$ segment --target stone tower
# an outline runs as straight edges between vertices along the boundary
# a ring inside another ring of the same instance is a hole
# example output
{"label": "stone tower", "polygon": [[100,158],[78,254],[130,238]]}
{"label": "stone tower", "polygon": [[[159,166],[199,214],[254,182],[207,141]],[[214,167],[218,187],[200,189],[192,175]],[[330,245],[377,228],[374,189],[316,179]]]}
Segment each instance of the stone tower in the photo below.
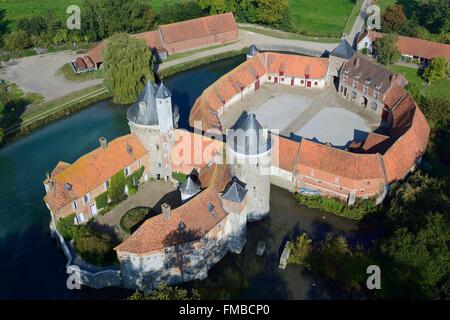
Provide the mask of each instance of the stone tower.
{"label": "stone tower", "polygon": [[248,192],[244,183],[234,176],[230,183],[229,183],[220,197],[223,209],[229,214],[231,227],[228,246],[231,252],[238,254],[240,254],[246,242],[247,207],[247,198],[246,196]]}
{"label": "stone tower", "polygon": [[268,130],[263,128],[256,118],[256,114],[244,112],[233,127],[227,131],[227,161],[231,166],[232,174],[245,183],[248,191],[247,212],[247,221],[257,221],[262,219],[269,213],[270,207],[270,186],[272,151],[272,141],[271,136]]}
{"label": "stone tower", "polygon": [[174,139],[173,129],[178,120],[178,112],[172,105],[171,96],[170,92],[162,83],[159,87],[149,81],[146,86],[144,91],[139,97],[135,104],[128,109],[127,113],[127,117],[131,132],[137,135],[144,147],[150,154],[149,172],[150,176],[156,179],[170,179],[172,171],[171,161],[170,157]]}

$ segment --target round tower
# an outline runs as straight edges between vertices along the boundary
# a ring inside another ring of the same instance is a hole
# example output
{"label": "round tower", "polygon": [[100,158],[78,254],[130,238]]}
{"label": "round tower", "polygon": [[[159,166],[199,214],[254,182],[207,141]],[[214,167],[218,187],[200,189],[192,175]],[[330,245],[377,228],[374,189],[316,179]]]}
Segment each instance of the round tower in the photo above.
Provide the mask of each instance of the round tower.
{"label": "round tower", "polygon": [[136,134],[146,150],[149,151],[149,175],[156,179],[160,179],[169,180],[171,176],[171,164],[170,157],[173,140],[174,114],[173,114],[170,91],[163,85],[158,86],[149,81],[146,86],[144,91],[139,97],[135,104],[128,109],[127,114],[127,118],[131,133]]}
{"label": "round tower", "polygon": [[269,213],[270,207],[270,186],[272,151],[272,141],[269,131],[263,127],[258,121],[255,114],[244,112],[232,128],[227,131],[227,161],[231,166],[232,174],[245,183],[248,191],[247,212],[247,221],[257,221],[262,219]]}

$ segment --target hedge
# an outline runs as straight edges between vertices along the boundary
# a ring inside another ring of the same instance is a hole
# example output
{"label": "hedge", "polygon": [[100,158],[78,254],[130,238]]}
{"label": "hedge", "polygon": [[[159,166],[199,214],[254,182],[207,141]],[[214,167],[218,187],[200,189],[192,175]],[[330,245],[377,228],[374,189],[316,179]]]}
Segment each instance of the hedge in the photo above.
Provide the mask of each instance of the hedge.
{"label": "hedge", "polygon": [[102,266],[112,264],[116,260],[116,256],[114,250],[113,251],[114,246],[109,235],[97,231],[93,229],[87,225],[81,225],[77,227],[77,230],[74,236],[74,240],[76,252],[86,261],[93,264]]}
{"label": "hedge", "polygon": [[308,196],[300,194],[296,194],[295,197],[299,203],[303,204],[309,208],[318,209],[351,219],[359,220],[367,216],[379,212],[379,207],[375,203],[374,199],[357,200],[354,206],[349,206],[343,201],[338,199],[325,197],[321,196]]}
{"label": "hedge", "polygon": [[106,207],[108,203],[108,196],[109,192],[107,191],[105,191],[105,192],[101,194],[97,197],[95,199],[97,209],[102,209]]}
{"label": "hedge", "polygon": [[145,207],[136,207],[126,212],[122,217],[120,221],[120,225],[123,230],[128,233],[131,233],[135,231],[147,218],[150,212],[151,208]]}

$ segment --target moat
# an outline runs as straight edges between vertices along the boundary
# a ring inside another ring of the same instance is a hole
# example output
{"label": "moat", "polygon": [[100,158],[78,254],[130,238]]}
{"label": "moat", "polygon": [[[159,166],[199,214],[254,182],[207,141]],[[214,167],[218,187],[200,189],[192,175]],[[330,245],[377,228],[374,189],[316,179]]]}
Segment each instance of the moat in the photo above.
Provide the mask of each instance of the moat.
{"label": "moat", "polygon": [[[79,291],[71,291],[66,288],[65,257],[50,235],[49,228],[50,215],[42,199],[45,192],[42,183],[46,173],[60,160],[71,162],[98,146],[98,137],[103,136],[109,140],[127,133],[129,129],[126,120],[126,106],[117,106],[105,100],[78,113],[40,129],[0,150],[0,253],[3,257],[0,269],[0,299],[52,299],[123,298],[129,295],[129,291],[112,288],[97,291],[86,287]],[[355,241],[369,242],[374,235],[358,231],[357,222],[298,206],[290,193],[273,186],[271,200],[271,212],[266,220],[248,225],[247,242],[242,255],[229,254],[211,270],[206,281],[187,284],[187,286],[196,286],[207,298],[306,299],[340,297],[340,293],[323,289],[319,282],[302,273],[300,268],[289,266],[284,271],[278,269],[278,260],[286,239],[301,230],[307,231],[313,239],[322,238],[328,231],[336,231]],[[239,57],[224,60],[178,74],[163,81],[172,92],[172,100],[180,109],[180,127],[187,128],[190,108],[203,90],[221,76],[242,62],[245,57]],[[259,240],[266,241],[266,251],[263,257],[256,256],[256,246]]]}

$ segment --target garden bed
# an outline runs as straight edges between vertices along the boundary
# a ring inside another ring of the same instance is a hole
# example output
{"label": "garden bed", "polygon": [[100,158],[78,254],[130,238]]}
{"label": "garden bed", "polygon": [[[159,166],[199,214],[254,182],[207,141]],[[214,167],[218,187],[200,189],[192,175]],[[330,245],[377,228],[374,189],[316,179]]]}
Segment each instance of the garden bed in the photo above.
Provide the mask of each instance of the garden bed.
{"label": "garden bed", "polygon": [[141,224],[150,216],[151,208],[147,207],[136,207],[126,212],[122,217],[120,221],[120,226],[122,230],[129,234],[133,233],[134,231],[138,229]]}

